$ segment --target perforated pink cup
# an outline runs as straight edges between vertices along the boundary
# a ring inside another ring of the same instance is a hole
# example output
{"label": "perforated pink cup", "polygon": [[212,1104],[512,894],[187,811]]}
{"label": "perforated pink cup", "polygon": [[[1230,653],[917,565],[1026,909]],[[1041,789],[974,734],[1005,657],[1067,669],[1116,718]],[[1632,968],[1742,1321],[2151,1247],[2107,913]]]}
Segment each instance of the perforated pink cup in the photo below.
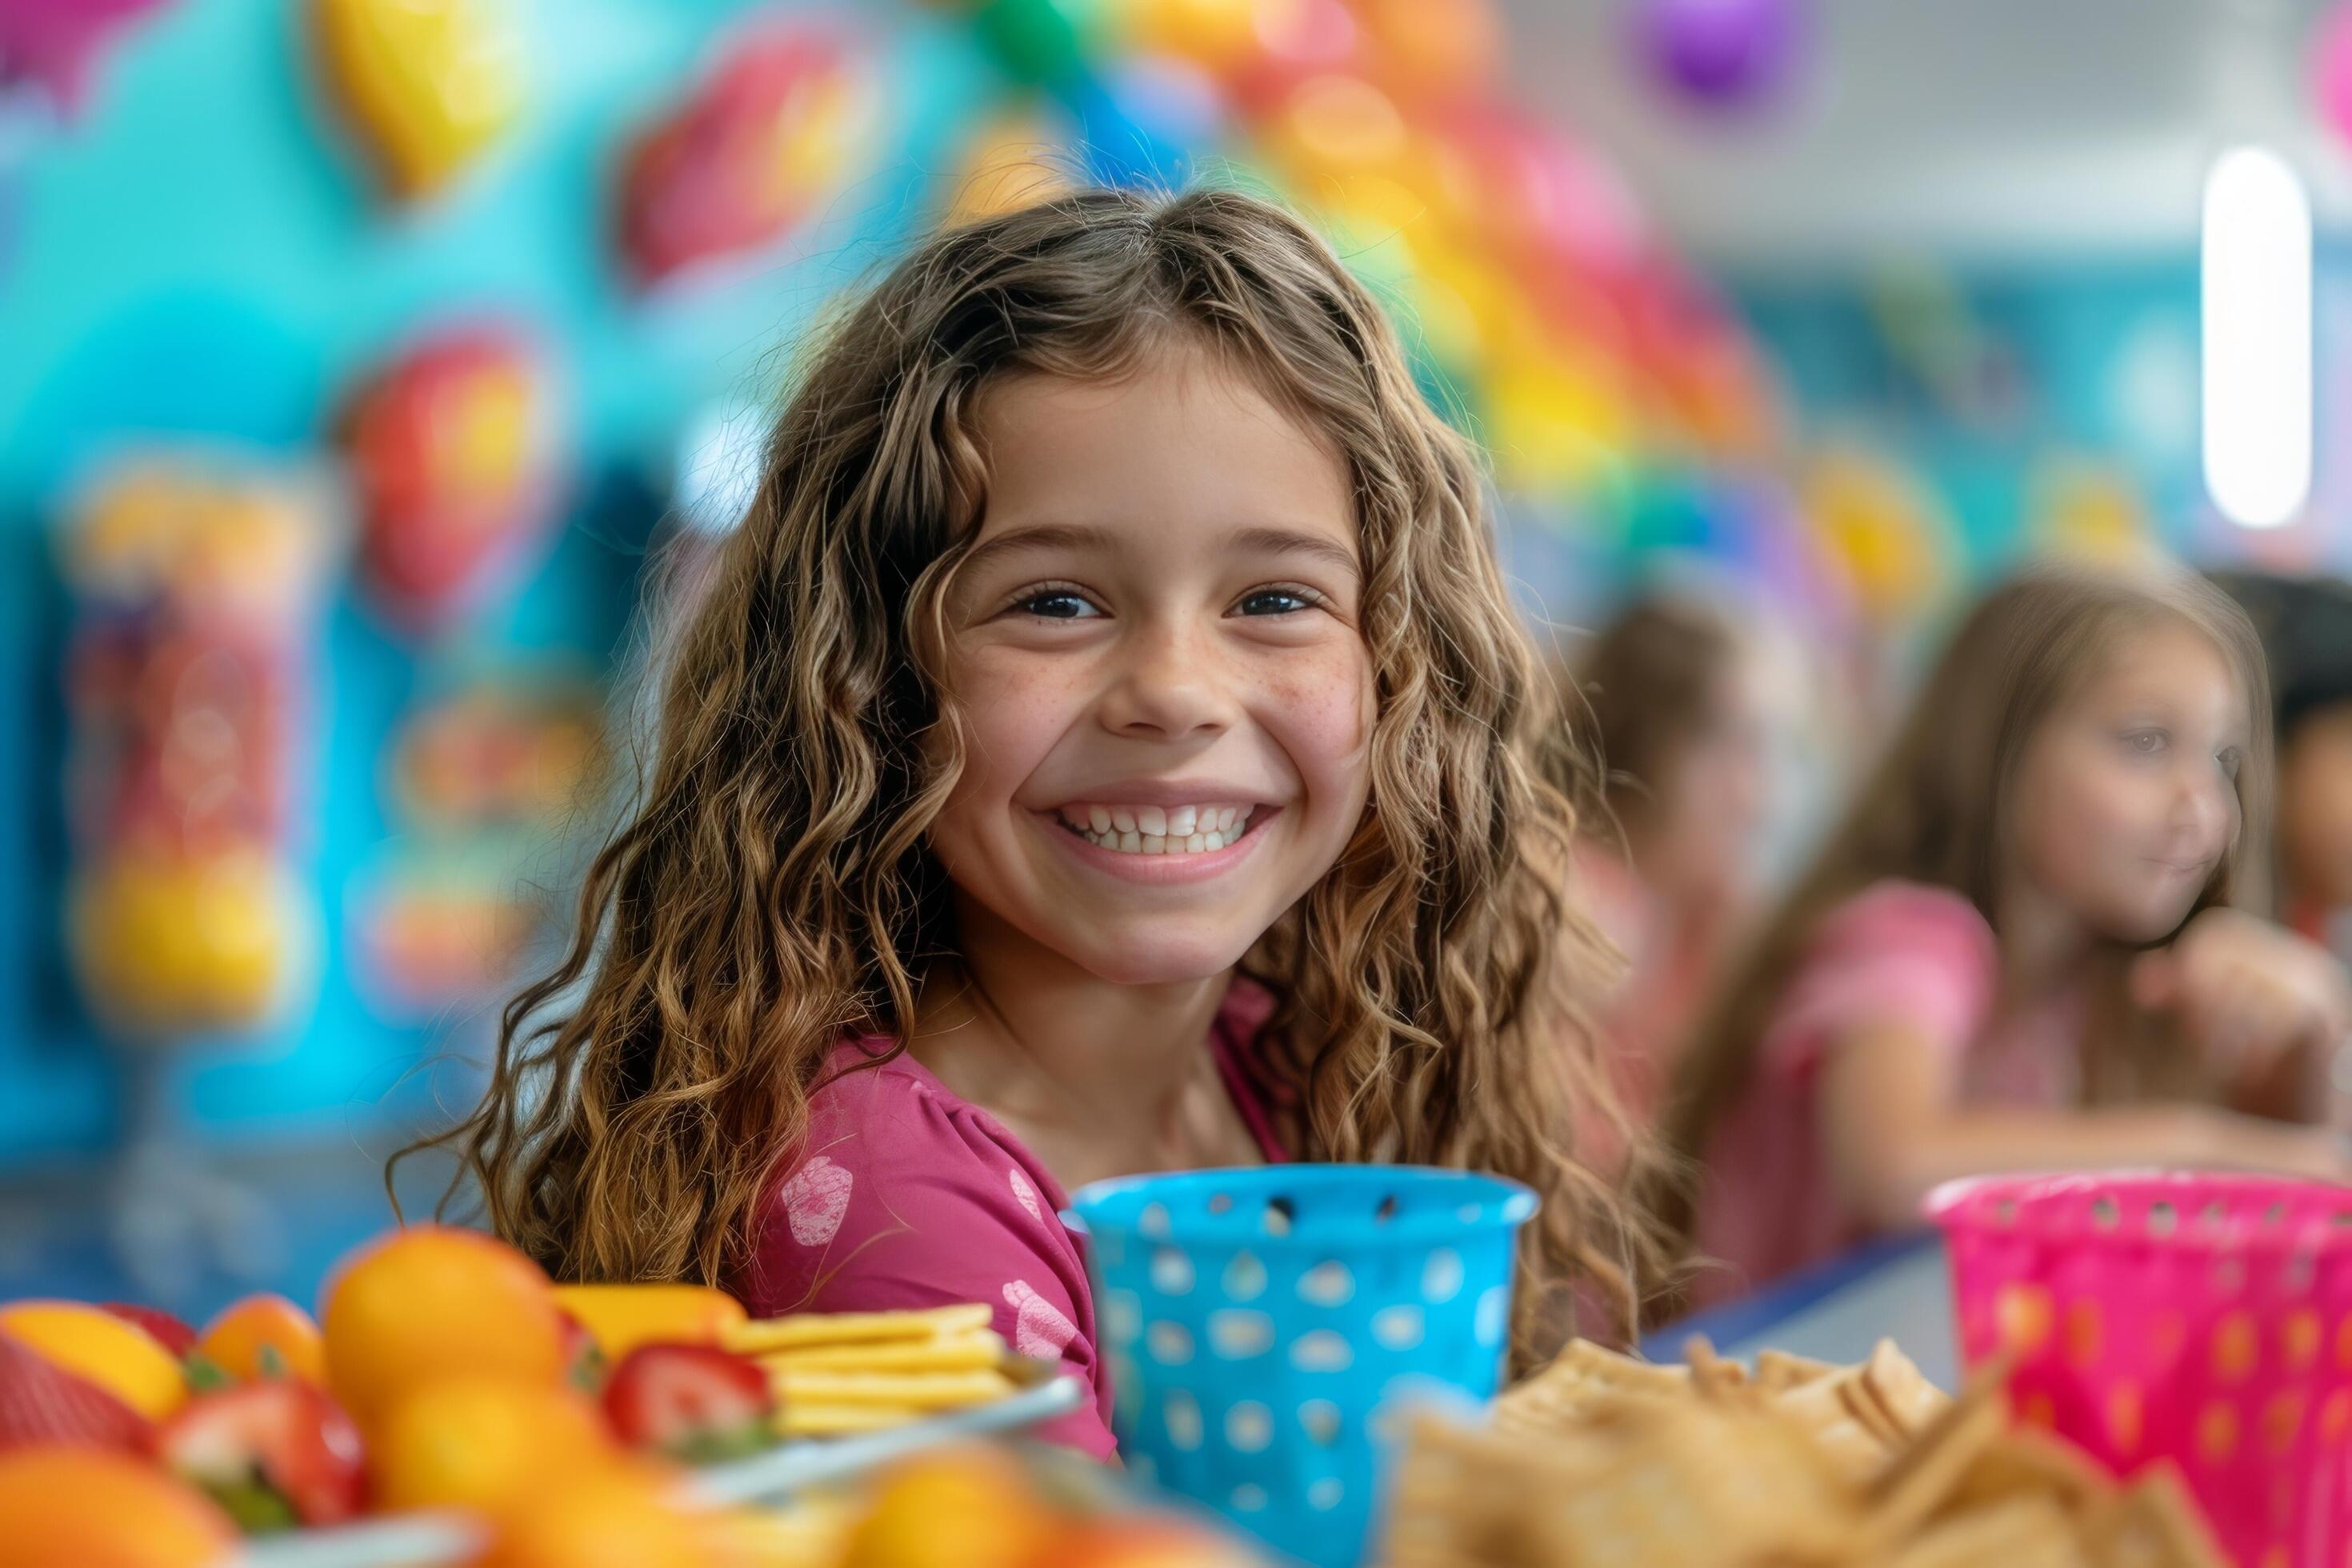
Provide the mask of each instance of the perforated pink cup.
{"label": "perforated pink cup", "polygon": [[2352,1189],[2257,1177],[2132,1173],[1978,1179],[1948,1184],[1929,1197],[1928,1211],[1948,1238],[1963,1354],[1972,1365],[2005,1352],[2015,1359],[2009,1389],[2020,1419],[2055,1429],[2122,1474],[2160,1458],[2177,1462],[2203,1504],[2222,1544],[2245,1568],[2345,1567],[2352,1520],[2347,1505],[2347,1431],[2352,1431]]}

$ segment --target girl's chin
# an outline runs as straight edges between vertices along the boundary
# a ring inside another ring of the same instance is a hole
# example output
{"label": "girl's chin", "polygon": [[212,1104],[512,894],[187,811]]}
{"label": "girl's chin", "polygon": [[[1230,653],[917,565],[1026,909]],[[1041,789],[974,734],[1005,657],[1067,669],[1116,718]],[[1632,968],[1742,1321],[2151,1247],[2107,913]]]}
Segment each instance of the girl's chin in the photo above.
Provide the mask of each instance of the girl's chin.
{"label": "girl's chin", "polygon": [[1246,955],[1246,946],[1237,948],[1230,942],[1153,942],[1148,935],[1107,943],[1098,934],[1064,949],[1084,970],[1108,984],[1133,987],[1173,986],[1195,984],[1225,974]]}

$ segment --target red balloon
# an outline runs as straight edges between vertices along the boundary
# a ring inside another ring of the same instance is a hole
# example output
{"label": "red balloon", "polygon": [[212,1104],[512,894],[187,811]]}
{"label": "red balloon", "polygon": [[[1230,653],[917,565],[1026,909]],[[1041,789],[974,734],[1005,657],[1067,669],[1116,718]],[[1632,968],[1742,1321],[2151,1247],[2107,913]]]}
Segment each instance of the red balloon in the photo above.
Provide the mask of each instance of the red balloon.
{"label": "red balloon", "polygon": [[361,510],[361,563],[377,600],[396,618],[415,629],[436,626],[474,601],[544,528],[553,512],[555,438],[549,377],[532,344],[513,330],[486,323],[442,331],[407,351],[359,392],[346,419],[345,439]]}
{"label": "red balloon", "polygon": [[619,241],[638,279],[654,283],[694,264],[760,249],[783,236],[844,180],[864,138],[871,87],[842,43],[828,33],[789,23],[743,34],[684,101],[644,134],[625,156],[620,180]]}

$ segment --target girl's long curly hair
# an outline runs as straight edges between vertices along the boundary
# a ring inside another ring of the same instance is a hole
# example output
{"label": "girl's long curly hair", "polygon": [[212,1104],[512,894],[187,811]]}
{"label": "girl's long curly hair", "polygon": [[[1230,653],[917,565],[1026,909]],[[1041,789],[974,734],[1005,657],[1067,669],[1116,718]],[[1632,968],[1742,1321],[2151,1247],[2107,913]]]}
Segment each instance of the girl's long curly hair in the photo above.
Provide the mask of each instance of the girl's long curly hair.
{"label": "girl's long curly hair", "polygon": [[1256,945],[1244,966],[1279,998],[1255,1069],[1294,1105],[1303,1157],[1474,1167],[1519,1178],[1542,1194],[1520,1314],[1522,1353],[1566,1298],[1606,1300],[1622,1330],[1655,1270],[1648,1234],[1569,1145],[1579,1113],[1613,1116],[1576,998],[1613,959],[1563,895],[1575,808],[1546,778],[1591,776],[1576,764],[1561,694],[1540,676],[1497,569],[1474,448],[1432,413],[1377,302],[1295,216],[1245,194],[1206,188],[1170,196],[1087,191],[928,238],[836,321],[804,361],[766,449],[756,496],[664,659],[649,776],[587,874],[567,954],[506,1007],[488,1095],[469,1118],[429,1142],[455,1148],[499,1229],[565,1279],[729,1279],[745,1265],[756,1215],[802,1137],[822,1063],[849,1030],[908,1039],[924,968],[954,955],[944,879],[925,839],[962,765],[956,708],[941,682],[942,602],[985,502],[987,472],[973,425],[982,395],[1010,374],[1112,378],[1174,342],[1203,343],[1343,453],[1359,511],[1367,581],[1362,625],[1378,685],[1369,808],[1336,865]]}

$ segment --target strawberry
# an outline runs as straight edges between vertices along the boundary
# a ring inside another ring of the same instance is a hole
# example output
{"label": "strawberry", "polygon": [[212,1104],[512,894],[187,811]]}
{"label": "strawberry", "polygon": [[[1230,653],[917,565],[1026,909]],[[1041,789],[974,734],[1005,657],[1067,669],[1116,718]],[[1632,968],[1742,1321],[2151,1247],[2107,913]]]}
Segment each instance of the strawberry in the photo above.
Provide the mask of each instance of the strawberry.
{"label": "strawberry", "polygon": [[604,1386],[607,1363],[598,1342],[576,1315],[560,1307],[558,1310],[562,1333],[567,1383],[593,1400]]}
{"label": "strawberry", "polygon": [[752,1361],[710,1346],[656,1342],[636,1347],[619,1362],[607,1379],[604,1398],[605,1412],[617,1435],[625,1442],[698,1464],[741,1456],[768,1445],[775,1404],[764,1369]]}
{"label": "strawberry", "polygon": [[185,1361],[196,1344],[198,1336],[194,1329],[168,1311],[131,1303],[100,1302],[100,1309],[145,1331],[175,1358]]}
{"label": "strawberry", "polygon": [[323,1393],[298,1380],[272,1380],[201,1393],[156,1432],[151,1452],[166,1468],[212,1494],[247,1531],[340,1523],[354,1517],[362,1510],[364,1489],[361,1438],[352,1419]]}
{"label": "strawberry", "polygon": [[143,1445],[152,1425],[112,1393],[58,1367],[10,1335],[0,1333],[0,1451],[26,1444],[64,1443],[135,1450]]}

